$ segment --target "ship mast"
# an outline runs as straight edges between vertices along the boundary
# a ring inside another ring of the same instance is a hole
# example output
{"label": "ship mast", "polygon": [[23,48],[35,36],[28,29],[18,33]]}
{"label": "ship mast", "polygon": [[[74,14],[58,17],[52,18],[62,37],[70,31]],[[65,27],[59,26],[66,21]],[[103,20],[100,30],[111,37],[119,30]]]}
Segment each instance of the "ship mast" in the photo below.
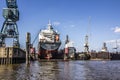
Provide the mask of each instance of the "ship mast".
{"label": "ship mast", "polygon": [[53,29],[52,25],[49,19],[48,26],[48,30],[49,30]]}

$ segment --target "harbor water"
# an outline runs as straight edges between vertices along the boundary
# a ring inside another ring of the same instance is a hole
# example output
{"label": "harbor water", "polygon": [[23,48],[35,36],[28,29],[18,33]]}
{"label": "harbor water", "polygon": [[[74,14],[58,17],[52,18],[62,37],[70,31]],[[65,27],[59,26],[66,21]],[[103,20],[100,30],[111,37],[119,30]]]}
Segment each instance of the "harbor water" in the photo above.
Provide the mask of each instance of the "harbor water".
{"label": "harbor water", "polygon": [[31,65],[27,65],[24,63],[20,64],[8,65],[0,65],[0,80],[120,80],[120,61],[67,61],[57,60],[55,61],[34,61],[29,64]]}

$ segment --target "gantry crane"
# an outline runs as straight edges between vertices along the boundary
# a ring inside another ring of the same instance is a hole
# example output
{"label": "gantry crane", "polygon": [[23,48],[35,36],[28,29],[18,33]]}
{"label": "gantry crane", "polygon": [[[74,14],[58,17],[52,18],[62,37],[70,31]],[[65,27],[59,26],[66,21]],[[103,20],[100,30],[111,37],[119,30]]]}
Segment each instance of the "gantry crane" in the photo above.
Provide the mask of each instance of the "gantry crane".
{"label": "gantry crane", "polygon": [[7,8],[3,8],[3,16],[5,19],[5,20],[3,24],[2,28],[0,32],[0,47],[2,47],[6,45],[5,42],[5,38],[13,38],[13,46],[19,47],[20,46],[19,43],[19,35],[18,28],[16,23],[19,19],[19,13],[18,8],[16,2],[16,0],[6,0]]}

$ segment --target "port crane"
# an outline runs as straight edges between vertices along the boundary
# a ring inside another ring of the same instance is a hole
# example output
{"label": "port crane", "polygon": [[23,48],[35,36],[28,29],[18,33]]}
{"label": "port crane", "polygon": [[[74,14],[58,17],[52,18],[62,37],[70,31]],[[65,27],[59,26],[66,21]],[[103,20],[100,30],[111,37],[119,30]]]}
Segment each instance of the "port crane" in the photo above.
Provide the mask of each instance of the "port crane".
{"label": "port crane", "polygon": [[84,50],[87,54],[89,52],[89,48],[88,39],[88,35],[86,35],[85,38]]}
{"label": "port crane", "polygon": [[19,41],[19,36],[18,27],[16,23],[19,19],[19,12],[18,7],[16,1],[17,0],[6,0],[7,8],[3,8],[3,16],[5,20],[2,26],[2,28],[0,32],[0,47],[2,47],[6,46],[5,41],[6,38],[13,38],[13,46],[18,47],[20,46]]}
{"label": "port crane", "polygon": [[90,37],[91,36],[90,29],[91,26],[90,25],[91,21],[90,23],[91,19],[91,16],[89,16],[89,26],[87,28],[87,33],[85,37],[84,49],[84,53],[85,51],[88,55],[89,51],[89,46],[90,48],[89,44],[89,41],[88,40]]}

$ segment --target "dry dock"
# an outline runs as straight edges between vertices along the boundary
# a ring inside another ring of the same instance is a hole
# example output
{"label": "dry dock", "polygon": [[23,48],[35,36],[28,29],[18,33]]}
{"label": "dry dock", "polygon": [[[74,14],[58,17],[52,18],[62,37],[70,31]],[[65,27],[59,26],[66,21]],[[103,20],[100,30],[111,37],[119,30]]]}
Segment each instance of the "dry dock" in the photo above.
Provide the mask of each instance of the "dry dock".
{"label": "dry dock", "polygon": [[10,64],[22,62],[25,62],[26,55],[25,51],[19,48],[15,47],[0,47],[0,64]]}

